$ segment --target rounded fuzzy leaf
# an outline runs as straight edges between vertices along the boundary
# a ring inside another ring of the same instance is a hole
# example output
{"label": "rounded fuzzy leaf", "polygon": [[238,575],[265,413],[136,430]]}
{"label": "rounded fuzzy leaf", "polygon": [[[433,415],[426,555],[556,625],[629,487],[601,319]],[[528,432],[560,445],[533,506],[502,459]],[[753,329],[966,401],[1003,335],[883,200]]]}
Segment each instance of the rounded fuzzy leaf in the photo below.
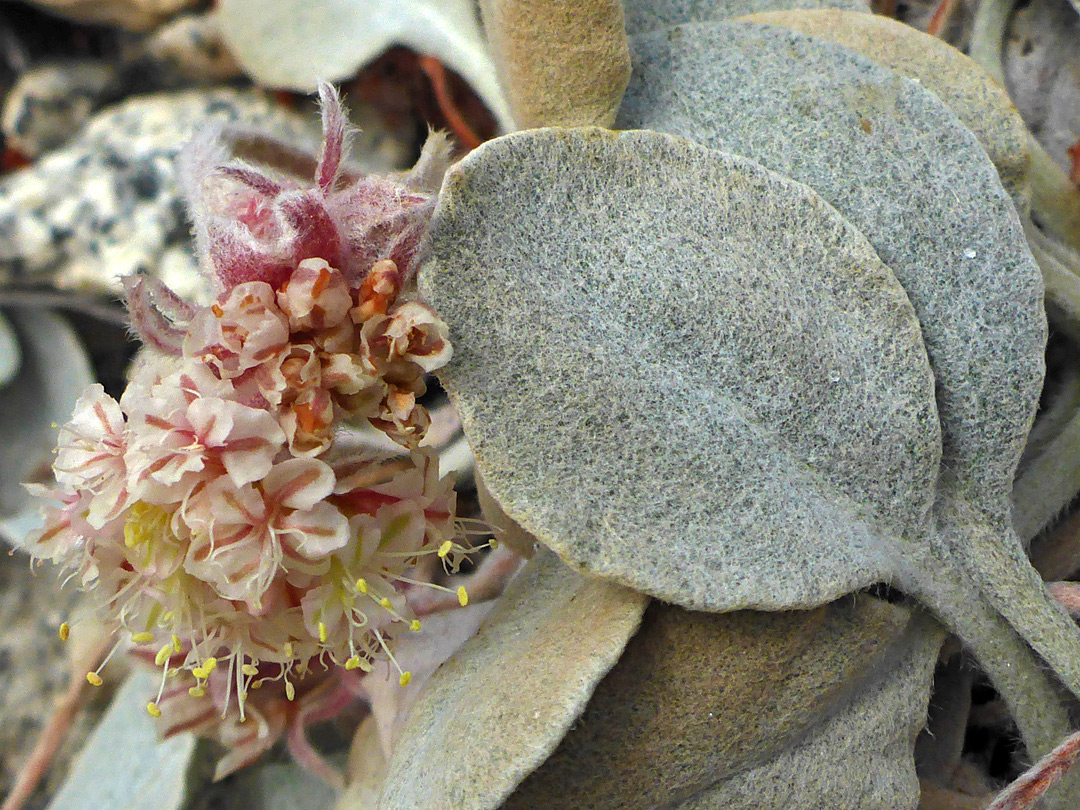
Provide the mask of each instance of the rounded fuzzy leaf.
{"label": "rounded fuzzy leaf", "polygon": [[882,578],[890,571],[881,535],[910,538],[922,534],[938,472],[939,429],[930,374],[918,324],[901,288],[860,234],[810,190],[747,161],[657,133],[610,133],[599,130],[543,130],[512,135],[484,145],[450,171],[432,224],[429,258],[421,272],[421,292],[449,324],[456,354],[441,376],[459,408],[485,484],[509,517],[573,565],[691,609],[791,608],[818,605]]}
{"label": "rounded fuzzy leaf", "polygon": [[0,446],[4,448],[0,463],[0,538],[18,546],[29,529],[38,528],[38,506],[23,487],[23,482],[34,480],[40,483],[43,470],[47,472],[52,461],[56,437],[55,424],[67,422],[80,396],[94,381],[90,360],[77,334],[66,319],[52,311],[36,307],[12,307],[4,310],[2,317],[15,341],[10,350],[17,365],[9,380],[0,387]]}
{"label": "rounded fuzzy leaf", "polygon": [[360,810],[372,807],[378,798],[385,775],[386,761],[381,744],[376,720],[374,716],[368,716],[360,725],[353,739],[346,768],[347,787],[336,805],[337,810]]}
{"label": "rounded fuzzy leaf", "polygon": [[1007,94],[978,63],[940,39],[887,17],[835,9],[807,9],[798,11],[771,11],[747,16],[745,21],[791,29],[846,48],[915,81],[938,97],[976,137],[997,170],[1001,181],[1021,214],[1026,214],[1030,206],[1031,191],[1028,177],[1031,165],[1026,125]]}
{"label": "rounded fuzzy leaf", "polygon": [[[625,808],[667,808],[790,748],[838,711],[854,694],[895,665],[906,646],[901,641],[912,610],[859,594],[810,611],[768,613],[749,611],[720,614],[691,612],[656,601],[647,609],[641,627],[614,668],[598,686],[586,710],[551,757],[514,792],[502,810],[526,810],[567,806],[583,810],[621,810]],[[817,803],[805,800],[791,806],[811,806]]]}
{"label": "rounded fuzzy leaf", "polygon": [[7,385],[17,373],[21,364],[21,351],[19,345],[19,340],[9,321],[0,310],[0,387]]}
{"label": "rounded fuzzy leaf", "polygon": [[522,128],[551,125],[568,126],[596,125],[609,127],[614,121],[630,72],[629,54],[621,0],[479,0],[485,29],[491,44],[501,83],[517,125]]}
{"label": "rounded fuzzy leaf", "polygon": [[627,32],[632,36],[659,30],[676,25],[729,19],[766,11],[827,8],[839,8],[865,13],[869,11],[869,5],[863,0],[623,0]]}
{"label": "rounded fuzzy leaf", "polygon": [[916,810],[920,793],[912,752],[916,736],[925,722],[934,665],[943,637],[941,629],[925,617],[913,623],[889,667],[880,668],[876,677],[865,683],[842,710],[807,738],[776,757],[717,784],[682,803],[669,806],[671,810],[788,810],[792,808],[828,808],[832,810]]}
{"label": "rounded fuzzy leaf", "polygon": [[637,628],[649,599],[625,588],[579,576],[547,551],[540,551],[511,584],[479,632],[434,673],[412,709],[388,763],[381,796],[373,805],[340,804],[339,810],[443,810],[485,810],[496,807],[524,778],[546,759],[584,709],[596,685],[614,665]]}
{"label": "rounded fuzzy leaf", "polygon": [[944,443],[942,464],[968,499],[990,513],[1008,515],[1008,492],[1041,389],[1046,333],[1041,275],[1028,250],[1017,215],[992,165],[975,138],[935,96],[918,85],[841,47],[794,32],[744,23],[710,23],[639,37],[633,41],[634,71],[618,121],[622,128],[642,127],[688,137],[710,147],[731,150],[812,187],[863,232],[902,284],[917,312],[935,376]]}

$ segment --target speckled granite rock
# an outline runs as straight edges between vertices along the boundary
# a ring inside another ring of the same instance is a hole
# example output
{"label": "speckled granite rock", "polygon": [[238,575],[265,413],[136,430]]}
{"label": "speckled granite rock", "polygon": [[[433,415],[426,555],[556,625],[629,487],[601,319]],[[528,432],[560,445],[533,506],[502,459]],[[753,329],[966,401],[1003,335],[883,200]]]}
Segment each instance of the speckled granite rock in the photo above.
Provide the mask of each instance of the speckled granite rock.
{"label": "speckled granite rock", "polygon": [[144,64],[159,74],[159,81],[164,83],[185,82],[207,83],[224,81],[242,75],[242,71],[223,41],[218,17],[211,13],[183,15],[168,22],[146,39],[143,45],[143,54],[137,63]]}
{"label": "speckled granite rock", "polygon": [[39,65],[22,74],[4,99],[0,127],[8,143],[28,158],[34,158],[67,142],[85,123],[118,81],[118,73],[114,66],[104,60],[80,59]]}
{"label": "speckled granite rock", "polygon": [[1002,60],[1009,91],[1023,117],[1057,163],[1067,170],[1071,168],[1070,150],[1080,138],[1080,13],[1066,0],[1042,0],[1017,7],[1011,18],[1002,43]]}
{"label": "speckled granite rock", "polygon": [[133,31],[142,31],[151,29],[179,11],[198,4],[201,0],[31,0],[36,4],[56,13],[81,22],[118,26]]}
{"label": "speckled granite rock", "polygon": [[193,295],[199,288],[190,242],[190,226],[175,176],[175,156],[196,128],[209,122],[265,130],[287,140],[315,145],[317,118],[286,111],[256,92],[221,89],[137,98],[98,114],[70,145],[0,183],[0,283],[15,281],[49,281],[61,287],[116,292],[118,277],[141,270],[153,273],[182,294]]}

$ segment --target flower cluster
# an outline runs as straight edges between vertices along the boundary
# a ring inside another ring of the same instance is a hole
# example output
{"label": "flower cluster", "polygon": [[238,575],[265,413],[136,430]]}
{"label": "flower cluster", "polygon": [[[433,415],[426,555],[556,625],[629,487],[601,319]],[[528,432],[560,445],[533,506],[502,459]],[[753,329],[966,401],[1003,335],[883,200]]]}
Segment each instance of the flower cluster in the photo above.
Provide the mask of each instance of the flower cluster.
{"label": "flower cluster", "polygon": [[[408,178],[358,181],[343,191],[336,191],[344,131],[337,96],[323,88],[326,141],[313,189],[292,188],[243,166],[216,167],[196,184],[196,227],[204,233],[204,257],[222,293],[209,307],[194,307],[146,278],[127,280],[128,302],[135,328],[153,350],[146,353],[118,403],[95,385],[80,398],[71,421],[60,430],[51,507],[45,510],[45,526],[27,541],[32,555],[66,565],[162,670],[162,688],[147,710],[158,717],[162,693],[178,691],[177,675],[188,672],[186,693],[201,698],[214,680],[237,697],[241,718],[248,691],[274,680],[292,700],[295,682],[315,661],[368,671],[375,659],[390,659],[395,634],[420,628],[405,595],[425,554],[455,562],[467,549],[455,541],[455,497],[449,480],[440,480],[435,453],[422,445],[429,418],[417,399],[424,393],[424,374],[448,362],[451,352],[445,324],[410,292],[410,267],[421,210],[431,210],[426,196],[407,188]],[[407,457],[390,464],[335,447],[335,432],[343,419],[369,423],[408,450]],[[221,183],[238,180],[244,193],[220,194]],[[398,190],[364,208],[374,190]]]}

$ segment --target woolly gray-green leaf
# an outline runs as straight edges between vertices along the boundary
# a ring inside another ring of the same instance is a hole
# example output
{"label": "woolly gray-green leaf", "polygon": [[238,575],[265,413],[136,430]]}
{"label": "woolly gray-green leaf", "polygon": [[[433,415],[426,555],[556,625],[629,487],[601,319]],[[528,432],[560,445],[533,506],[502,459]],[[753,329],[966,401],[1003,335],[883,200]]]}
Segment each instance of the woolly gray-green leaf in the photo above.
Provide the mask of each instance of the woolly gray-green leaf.
{"label": "woolly gray-green leaf", "polygon": [[[1047,751],[1067,729],[1067,719],[1042,669],[998,614],[1005,614],[1074,692],[1080,692],[1077,628],[1046,594],[1002,515],[984,513],[1006,499],[1001,481],[974,510],[962,498],[982,484],[965,477],[936,493],[940,436],[923,339],[930,328],[950,350],[966,340],[973,391],[961,378],[960,397],[943,385],[946,403],[980,423],[960,426],[963,451],[1001,469],[1022,426],[1000,426],[1001,414],[981,410],[984,399],[1018,412],[1035,365],[992,381],[981,374],[982,352],[998,343],[1011,316],[1021,350],[1037,343],[1045,327],[1019,302],[1002,303],[1002,290],[1026,291],[1029,265],[1007,242],[987,247],[1002,263],[993,279],[973,270],[964,280],[984,290],[986,309],[975,307],[976,291],[954,290],[957,321],[915,323],[907,296],[858,231],[809,189],[746,161],[656,133],[546,130],[509,136],[479,148],[448,175],[434,220],[420,290],[449,323],[457,354],[442,376],[457,404],[486,485],[506,514],[571,564],[689,608],[709,610],[812,607],[877,580],[895,581],[925,601],[970,643],[1009,699],[1033,751]],[[934,268],[910,266],[916,291],[931,294]],[[995,171],[969,132],[966,142],[996,184]],[[1016,217],[999,183],[992,203]],[[992,320],[974,333],[971,320],[987,312]],[[1007,433],[990,442],[985,421]],[[798,35],[754,27],[767,37]],[[928,513],[936,496],[944,505],[934,517]],[[864,82],[868,97],[885,92]]]}
{"label": "woolly gray-green leaf", "polygon": [[[675,29],[634,40],[635,70],[619,120],[622,126],[643,126],[691,137],[708,146],[732,149],[808,184],[860,228],[895,273],[916,310],[934,373],[943,439],[940,523],[913,552],[895,557],[891,566],[895,581],[927,602],[974,648],[984,666],[1018,686],[1013,673],[1025,671],[1037,683],[1036,662],[1005,639],[1012,633],[998,617],[967,607],[955,597],[970,585],[1033,646],[1074,694],[1080,695],[1080,631],[1042,587],[1010,525],[1009,490],[1041,388],[1046,330],[1039,270],[1028,252],[1017,214],[981,146],[939,99],[915,83],[838,46],[797,33],[745,23],[716,23]],[[1066,722],[1064,712],[1039,705],[1049,692],[1040,684],[1040,698],[1026,688],[1008,696],[1032,750],[1045,754]],[[997,657],[1002,644],[1013,651],[1008,661]]]}
{"label": "woolly gray-green leaf", "polygon": [[917,322],[904,292],[861,235],[810,190],[747,161],[652,132],[611,134],[600,130],[541,130],[509,136],[482,146],[449,172],[432,225],[429,257],[420,275],[421,292],[450,325],[456,355],[441,375],[460,412],[485,484],[509,517],[573,565],[693,610],[813,607],[889,576],[892,538],[919,536],[932,502],[940,438],[930,373]]}
{"label": "woolly gray-green leaf", "polygon": [[632,36],[660,30],[674,25],[722,20],[734,18],[765,11],[828,8],[840,8],[864,13],[869,11],[869,4],[861,0],[623,0],[627,32]]}
{"label": "woolly gray-green leaf", "polygon": [[20,545],[28,530],[38,525],[37,507],[23,487],[23,482],[39,479],[43,470],[48,471],[56,438],[55,423],[67,422],[80,394],[94,379],[90,361],[79,338],[69,323],[55,312],[35,307],[11,307],[5,309],[3,317],[10,326],[18,356],[12,358],[18,369],[0,389],[0,411],[5,415],[0,424],[0,447],[4,448],[0,463],[0,537],[14,545]]}
{"label": "woolly gray-green leaf", "polygon": [[379,795],[385,775],[386,761],[379,738],[377,723],[373,716],[369,716],[360,725],[353,739],[346,768],[347,787],[336,805],[336,810],[368,810],[374,807]]}
{"label": "woolly gray-green leaf", "polygon": [[177,735],[167,740],[159,740],[152,721],[143,708],[146,701],[157,689],[157,679],[149,671],[139,670],[132,674],[118,691],[111,706],[87,742],[70,775],[49,805],[49,810],[178,810],[184,805],[189,781],[194,778],[195,737],[189,733]]}
{"label": "woolly gray-green leaf", "polygon": [[479,0],[485,29],[491,43],[500,80],[517,125],[522,128],[550,125],[569,126],[595,125],[610,126],[613,122],[629,77],[630,65],[621,0]]}
{"label": "woolly gray-green leaf", "polygon": [[[898,662],[897,644],[911,616],[910,609],[858,594],[811,611],[765,613],[752,611],[717,614],[692,612],[655,601],[646,612],[641,627],[614,668],[598,686],[586,710],[551,757],[519,786],[502,810],[525,810],[570,806],[583,810],[668,807],[789,749],[839,710],[866,681]],[[816,796],[804,795],[790,806],[820,806]]]}
{"label": "woolly gray-green leaf", "polygon": [[[406,810],[477,810],[496,807],[528,773],[546,759],[584,708],[597,683],[610,670],[637,629],[648,600],[643,594],[576,574],[548,552],[540,551],[508,588],[476,636],[434,673],[409,715],[387,767],[382,793],[374,808]],[[343,802],[339,810],[369,810]]]}
{"label": "woolly gray-green leaf", "polygon": [[1009,513],[1008,492],[1041,389],[1046,331],[1040,274],[1027,249],[1021,225],[992,165],[975,138],[935,96],[918,85],[843,48],[798,33],[744,23],[712,23],[638,37],[633,41],[634,71],[618,121],[625,128],[646,128],[688,137],[710,147],[734,151],[812,187],[863,232],[900,281],[916,309],[935,375],[944,437],[943,464],[969,499],[995,516]]}
{"label": "woolly gray-green leaf", "polygon": [[1000,179],[1021,214],[1027,213],[1030,203],[1028,137],[1026,126],[1007,94],[980,65],[942,40],[887,17],[835,9],[807,9],[758,13],[745,17],[747,21],[797,30],[817,39],[835,43],[918,82],[938,97],[976,137],[997,169]]}
{"label": "woolly gray-green leaf", "polygon": [[672,806],[672,810],[785,810],[795,807],[826,807],[832,810],[915,810],[919,803],[919,784],[911,754],[915,738],[924,723],[934,664],[943,637],[939,628],[924,617],[911,625],[891,666],[880,670],[876,679],[864,686],[840,712],[800,743],[767,762],[747,770],[704,791],[685,802]]}

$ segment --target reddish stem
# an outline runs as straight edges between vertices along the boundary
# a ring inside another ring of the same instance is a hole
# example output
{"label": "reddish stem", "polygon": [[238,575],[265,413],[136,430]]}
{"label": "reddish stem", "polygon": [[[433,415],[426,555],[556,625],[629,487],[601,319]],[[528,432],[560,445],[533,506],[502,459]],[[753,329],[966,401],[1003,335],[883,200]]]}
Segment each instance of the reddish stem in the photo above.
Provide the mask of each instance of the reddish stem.
{"label": "reddish stem", "polygon": [[419,65],[431,83],[439,107],[451,129],[461,144],[466,148],[470,150],[474,149],[482,143],[481,139],[471,128],[465,120],[452,98],[445,67],[437,58],[429,56],[424,56],[419,59]]}
{"label": "reddish stem", "polygon": [[1046,756],[1037,762],[994,798],[985,810],[1025,810],[1034,806],[1035,802],[1057,781],[1068,772],[1080,757],[1080,731],[1070,736]]}
{"label": "reddish stem", "polygon": [[1067,153],[1071,162],[1069,177],[1071,182],[1080,184],[1080,141],[1078,141],[1068,148]]}
{"label": "reddish stem", "polygon": [[939,3],[927,27],[927,33],[931,35],[940,37],[942,31],[950,21],[953,15],[955,8],[955,0],[939,0]]}
{"label": "reddish stem", "polygon": [[12,788],[0,810],[20,810],[33,793],[64,741],[71,724],[81,708],[89,687],[85,673],[94,669],[112,644],[111,636],[106,636],[97,643],[89,646],[72,662],[69,683],[65,692],[57,698],[52,712],[29,757],[19,771]]}
{"label": "reddish stem", "polygon": [[334,718],[356,700],[351,691],[335,679],[331,679],[303,699],[303,704],[288,722],[286,734],[286,743],[289,751],[297,763],[338,790],[344,789],[344,779],[341,773],[327,763],[311,745],[306,736],[306,729],[316,723]]}
{"label": "reddish stem", "polygon": [[1052,583],[1047,583],[1047,588],[1053,598],[1060,604],[1074,617],[1080,617],[1080,583],[1074,582],[1054,582]]}

